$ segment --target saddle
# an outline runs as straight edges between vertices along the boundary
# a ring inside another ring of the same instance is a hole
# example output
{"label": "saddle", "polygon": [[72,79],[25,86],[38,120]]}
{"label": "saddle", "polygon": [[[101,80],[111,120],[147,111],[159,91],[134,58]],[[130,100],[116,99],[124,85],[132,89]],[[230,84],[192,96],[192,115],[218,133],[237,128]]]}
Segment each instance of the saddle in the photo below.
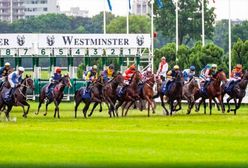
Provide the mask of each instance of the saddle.
{"label": "saddle", "polygon": [[163,95],[164,93],[164,95],[168,93],[169,90],[171,90],[172,84],[176,82],[174,81],[168,81],[167,83],[165,82],[162,83],[161,91]]}
{"label": "saddle", "polygon": [[122,87],[120,85],[117,89],[117,96],[119,97],[123,97],[125,94],[127,90],[127,87],[130,85],[126,85]]}
{"label": "saddle", "polygon": [[82,98],[83,99],[91,99],[91,89],[88,89],[87,91],[86,87],[82,87],[80,88],[81,92],[80,90],[80,94]]}

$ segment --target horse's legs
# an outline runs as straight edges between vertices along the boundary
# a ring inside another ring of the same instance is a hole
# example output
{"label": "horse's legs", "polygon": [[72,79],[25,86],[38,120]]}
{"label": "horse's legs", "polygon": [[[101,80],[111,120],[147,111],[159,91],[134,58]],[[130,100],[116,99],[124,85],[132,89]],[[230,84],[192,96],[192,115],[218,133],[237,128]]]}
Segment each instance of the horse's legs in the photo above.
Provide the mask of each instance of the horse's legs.
{"label": "horse's legs", "polygon": [[52,101],[50,98],[46,103],[46,112],[45,110],[44,116],[48,115],[47,114],[48,108],[48,106]]}
{"label": "horse's legs", "polygon": [[122,105],[124,101],[118,101],[118,103],[115,107],[116,114],[118,117],[118,108]]}
{"label": "horse's legs", "polygon": [[166,115],[169,115],[169,113],[165,106],[164,99],[164,95],[160,94],[161,104],[163,108],[163,111],[164,115],[166,111]]}
{"label": "horse's legs", "polygon": [[100,103],[100,107],[99,112],[102,112],[102,103]]}
{"label": "horse's legs", "polygon": [[122,118],[124,116],[124,112],[125,108],[128,103],[126,100],[122,106]]}
{"label": "horse's legs", "polygon": [[150,107],[151,105],[153,112],[154,114],[155,112],[155,110],[153,105],[153,101],[147,96],[145,97],[148,103],[148,115],[149,117]]}
{"label": "horse's legs", "polygon": [[77,118],[77,111],[78,107],[80,104],[82,100],[80,97],[80,99],[76,98],[75,101],[75,109],[74,107],[75,111],[75,118]]}
{"label": "horse's legs", "polygon": [[239,98],[238,105],[236,106],[236,110],[234,111],[234,115],[236,115],[236,111],[239,109],[243,98]]}
{"label": "horse's legs", "polygon": [[179,108],[174,110],[177,111],[181,110],[181,99],[177,99],[178,104],[177,102],[178,106],[179,104]]}
{"label": "horse's legs", "polygon": [[[194,111],[199,112],[200,111],[200,107],[202,102],[203,102],[203,98],[201,98],[198,104],[199,105],[194,105],[196,106],[196,110]],[[204,101],[205,101],[205,100],[204,99]]]}
{"label": "horse's legs", "polygon": [[233,97],[228,97],[227,100],[228,110],[227,111],[229,114],[230,110],[230,103],[229,103],[232,98]]}
{"label": "horse's legs", "polygon": [[29,113],[30,106],[26,101],[22,103],[24,104],[22,105],[27,106],[27,110],[26,111],[23,115],[24,118],[27,118],[27,114]]}
{"label": "horse's legs", "polygon": [[[214,97],[213,100],[217,107],[218,111],[220,111],[219,102],[221,105],[220,101],[224,102],[221,100],[223,99],[219,99],[218,97],[219,103],[217,101]],[[222,110],[223,110],[222,104],[221,106]]]}
{"label": "horse's legs", "polygon": [[24,117],[26,112],[24,106],[21,102],[17,102],[16,105],[17,106],[21,106],[23,110],[23,117]]}
{"label": "horse's legs", "polygon": [[34,114],[38,115],[42,104],[43,104],[44,100],[40,99],[39,102],[38,109],[36,113]]}
{"label": "horse's legs", "polygon": [[87,114],[86,116],[87,112],[87,111],[90,105],[90,102],[88,100],[85,104],[84,108],[83,109],[84,118],[87,118]]}
{"label": "horse's legs", "polygon": [[237,104],[237,99],[235,98],[233,98],[234,100],[235,105],[234,103],[235,107],[235,108],[230,110],[230,111],[234,111],[235,115],[236,114],[236,110],[238,105]]}
{"label": "horse's legs", "polygon": [[7,109],[5,113],[7,119],[9,122],[9,114],[13,106],[11,105],[7,105]]}
{"label": "horse's legs", "polygon": [[60,111],[59,106],[61,102],[62,99],[61,99],[57,101],[57,106],[58,118],[60,118]]}
{"label": "horse's legs", "polygon": [[204,99],[202,99],[204,107],[204,114],[206,114],[207,104],[206,105],[206,100]]}
{"label": "horse's legs", "polygon": [[213,98],[209,97],[209,103],[210,115],[212,114],[212,99]]}
{"label": "horse's legs", "polygon": [[[87,116],[90,117],[91,117],[95,109],[99,103],[97,102],[95,102],[91,111],[89,115]],[[101,106],[101,103],[100,104]]]}
{"label": "horse's legs", "polygon": [[128,105],[127,109],[126,110],[125,115],[126,117],[129,109],[132,105],[133,104],[136,102],[130,102]]}
{"label": "horse's legs", "polygon": [[170,104],[170,114],[172,117],[172,113],[174,109],[174,100],[169,100]]}
{"label": "horse's legs", "polygon": [[[219,102],[221,106],[222,112],[223,114],[225,111],[225,109],[224,104],[222,100],[222,96],[220,95],[217,97]],[[215,99],[214,98],[215,103],[217,103]],[[219,107],[218,110],[219,112]],[[217,105],[217,107],[218,107],[218,106]]]}

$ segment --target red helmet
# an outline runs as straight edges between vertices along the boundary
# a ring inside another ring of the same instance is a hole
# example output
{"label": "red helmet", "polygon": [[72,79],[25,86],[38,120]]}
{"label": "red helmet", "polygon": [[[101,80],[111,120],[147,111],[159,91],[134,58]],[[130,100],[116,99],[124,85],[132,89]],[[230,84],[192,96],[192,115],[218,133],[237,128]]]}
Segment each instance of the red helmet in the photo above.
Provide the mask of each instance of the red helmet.
{"label": "red helmet", "polygon": [[131,70],[135,70],[136,68],[136,67],[133,63],[130,67]]}
{"label": "red helmet", "polygon": [[61,71],[62,71],[60,67],[57,67],[56,69],[56,73],[61,73]]}

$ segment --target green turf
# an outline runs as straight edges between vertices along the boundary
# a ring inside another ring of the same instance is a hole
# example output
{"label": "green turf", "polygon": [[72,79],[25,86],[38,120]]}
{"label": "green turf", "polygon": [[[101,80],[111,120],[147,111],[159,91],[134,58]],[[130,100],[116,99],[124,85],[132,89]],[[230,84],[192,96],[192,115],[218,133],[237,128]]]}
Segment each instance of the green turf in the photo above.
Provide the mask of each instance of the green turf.
{"label": "green turf", "polygon": [[101,114],[97,110],[92,118],[84,119],[80,109],[77,120],[73,118],[73,103],[61,103],[61,119],[53,119],[53,106],[51,106],[48,114],[45,118],[41,112],[38,116],[34,115],[37,104],[31,103],[32,106],[27,119],[23,119],[21,109],[17,106],[11,114],[11,117],[17,117],[17,122],[6,122],[3,114],[1,115],[0,130],[0,167],[248,167],[248,116],[247,107],[242,107],[237,116],[230,114],[222,114],[214,109],[212,116],[194,112],[189,116],[185,115],[186,108],[175,115],[171,117],[163,116],[161,107],[157,107],[157,113],[149,118],[146,117],[147,112],[141,112],[132,110],[127,118],[109,118],[105,109]]}

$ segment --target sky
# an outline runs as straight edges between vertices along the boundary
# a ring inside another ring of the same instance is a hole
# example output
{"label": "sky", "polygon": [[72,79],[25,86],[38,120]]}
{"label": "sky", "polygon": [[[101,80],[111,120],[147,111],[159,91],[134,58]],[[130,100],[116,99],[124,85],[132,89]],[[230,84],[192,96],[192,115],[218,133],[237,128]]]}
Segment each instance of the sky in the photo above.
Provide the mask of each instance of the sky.
{"label": "sky", "polygon": [[[104,2],[107,10],[108,10],[107,0],[57,0],[61,10],[64,11],[69,10],[71,6],[72,7],[79,7],[84,10],[89,10],[89,14],[90,16],[98,14],[99,12],[104,10]],[[237,19],[242,20],[248,20],[248,0],[230,0],[231,1],[231,18],[237,20]],[[226,19],[228,18],[228,0],[215,0],[215,3],[213,3],[213,0],[208,0],[210,1],[210,5],[215,7],[216,9],[215,11],[217,16],[216,18],[217,20]],[[113,7],[112,13],[119,15],[125,16],[127,14],[128,10],[128,0],[110,0],[112,4],[112,9]]]}

